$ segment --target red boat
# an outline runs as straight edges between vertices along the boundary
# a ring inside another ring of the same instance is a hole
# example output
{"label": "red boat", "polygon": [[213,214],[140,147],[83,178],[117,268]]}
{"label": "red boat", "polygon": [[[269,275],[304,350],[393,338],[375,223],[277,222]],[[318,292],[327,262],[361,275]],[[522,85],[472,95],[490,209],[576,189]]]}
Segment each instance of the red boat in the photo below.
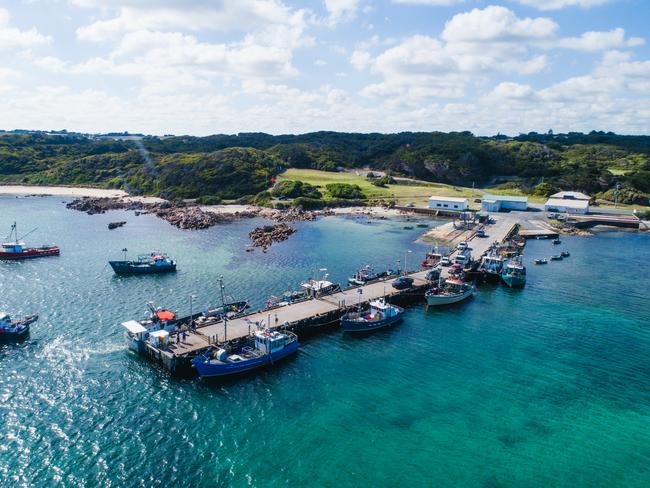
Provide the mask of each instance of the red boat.
{"label": "red boat", "polygon": [[[58,246],[50,246],[44,245],[40,247],[28,247],[20,240],[26,236],[19,238],[15,221],[11,228],[11,232],[8,238],[10,242],[2,243],[0,246],[0,259],[5,260],[13,260],[26,259],[49,256],[57,256],[60,254],[60,250]],[[30,231],[27,235],[34,231]]]}

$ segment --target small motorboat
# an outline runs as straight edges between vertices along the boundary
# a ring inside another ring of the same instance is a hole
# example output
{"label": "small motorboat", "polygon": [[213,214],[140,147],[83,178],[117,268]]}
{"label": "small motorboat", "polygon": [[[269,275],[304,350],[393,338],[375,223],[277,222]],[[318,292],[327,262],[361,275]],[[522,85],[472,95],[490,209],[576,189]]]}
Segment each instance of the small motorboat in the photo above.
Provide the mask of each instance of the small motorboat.
{"label": "small motorboat", "polygon": [[348,280],[348,284],[355,286],[359,286],[376,281],[380,279],[389,275],[389,272],[385,272],[379,273],[375,272],[370,265],[366,265],[366,266],[360,269],[352,276]]}
{"label": "small motorboat", "polygon": [[415,227],[411,226],[404,226],[403,229],[407,230],[411,230]]}
{"label": "small motorboat", "polygon": [[424,223],[421,223],[417,224],[417,227],[420,228],[428,228],[429,226],[429,224]]}
{"label": "small motorboat", "polygon": [[540,265],[547,264],[548,262],[546,258],[537,258],[539,259],[535,259],[534,262],[536,265]]}
{"label": "small motorboat", "polygon": [[59,247],[54,245],[43,245],[39,247],[27,247],[22,240],[28,235],[35,231],[35,229],[20,237],[18,235],[17,226],[16,222],[14,222],[6,242],[0,245],[0,259],[7,260],[20,260],[27,259],[50,256],[57,256],[61,253]]}
{"label": "small motorboat", "polygon": [[561,255],[554,255],[549,258],[553,261],[559,261],[563,259],[563,256]]}
{"label": "small motorboat", "polygon": [[369,309],[363,310],[359,307],[358,311],[346,313],[341,319],[341,326],[344,331],[349,332],[365,332],[375,330],[392,325],[397,322],[402,318],[403,308],[387,303],[384,298],[369,302]]}
{"label": "small motorboat", "polygon": [[223,319],[224,316],[229,319],[234,318],[243,313],[250,307],[249,302],[244,300],[235,302],[227,303],[221,306],[215,307],[207,307],[202,313],[203,316],[213,318],[219,320]]}
{"label": "small motorboat", "polygon": [[227,347],[212,347],[205,353],[193,359],[192,363],[201,377],[220,377],[238,374],[274,363],[296,352],[300,346],[297,336],[291,332],[265,329],[256,331],[253,336],[248,338],[239,345],[231,349]]}
{"label": "small motorboat", "polygon": [[560,255],[563,257],[569,257],[570,255],[571,254],[567,251],[561,251]]}
{"label": "small motorboat", "polygon": [[149,255],[139,255],[137,261],[132,261],[126,260],[126,249],[122,249],[125,254],[125,260],[121,261],[109,261],[109,264],[116,274],[156,274],[176,271],[176,261],[159,252],[153,252]]}
{"label": "small motorboat", "polygon": [[326,267],[319,270],[323,273],[321,279],[311,279],[305,282],[301,283],[301,287],[307,294],[308,298],[316,298],[335,293],[341,290],[340,284],[329,281]]}
{"label": "small motorboat", "polygon": [[34,315],[28,316],[20,320],[13,321],[8,313],[0,312],[0,341],[5,340],[19,340],[24,338],[29,334],[30,324],[34,322],[38,319],[38,315]]}
{"label": "small motorboat", "polygon": [[447,279],[443,286],[437,286],[429,290],[424,294],[427,301],[427,306],[437,306],[448,305],[460,302],[471,297],[474,293],[474,286],[457,279]]}
{"label": "small motorboat", "polygon": [[553,238],[552,244],[557,245],[561,244],[562,242],[559,238],[555,238],[554,240]]}

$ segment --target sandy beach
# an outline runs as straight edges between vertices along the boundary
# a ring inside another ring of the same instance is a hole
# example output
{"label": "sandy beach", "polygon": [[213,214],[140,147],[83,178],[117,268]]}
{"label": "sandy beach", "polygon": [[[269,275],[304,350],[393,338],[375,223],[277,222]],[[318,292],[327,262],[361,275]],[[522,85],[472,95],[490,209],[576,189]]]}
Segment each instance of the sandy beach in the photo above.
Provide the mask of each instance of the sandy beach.
{"label": "sandy beach", "polygon": [[117,189],[104,189],[85,187],[51,186],[6,185],[0,185],[0,195],[31,196],[61,196],[103,198],[121,198],[128,201],[141,201],[144,203],[160,203],[166,200],[157,197],[141,196],[130,196],[125,191]]}

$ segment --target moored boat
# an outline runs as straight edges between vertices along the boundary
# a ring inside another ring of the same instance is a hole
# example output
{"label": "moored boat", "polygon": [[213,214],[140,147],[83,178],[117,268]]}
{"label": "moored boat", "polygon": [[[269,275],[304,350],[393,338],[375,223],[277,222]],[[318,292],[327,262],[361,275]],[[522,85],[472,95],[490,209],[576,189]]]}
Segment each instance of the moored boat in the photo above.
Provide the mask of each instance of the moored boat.
{"label": "moored boat", "polygon": [[220,320],[225,316],[228,319],[234,318],[243,313],[250,307],[249,302],[244,300],[242,301],[232,302],[216,307],[207,307],[203,312],[203,316],[213,318]]}
{"label": "moored boat", "polygon": [[341,321],[341,326],[344,331],[349,332],[365,332],[374,330],[389,326],[401,320],[404,309],[395,305],[387,303],[384,298],[369,302],[369,308],[364,310],[359,307],[355,312],[349,312],[342,316]]}
{"label": "moored boat", "polygon": [[495,282],[499,282],[503,268],[505,260],[493,247],[482,259],[479,270],[483,275],[486,281]]}
{"label": "moored boat", "polygon": [[151,302],[148,305],[149,312],[144,320],[129,320],[121,324],[125,330],[125,340],[129,348],[137,352],[145,352],[147,340],[155,346],[159,348],[165,345],[168,340],[169,333],[177,329],[178,320],[176,314],[172,311],[160,308],[155,308]]}
{"label": "moored boat", "polygon": [[562,242],[559,238],[555,238],[552,240],[552,244],[557,245],[561,244]]}
{"label": "moored boat", "polygon": [[[116,274],[153,274],[171,272],[176,271],[176,261],[159,252],[154,252],[149,255],[140,255],[136,261],[129,260],[115,261],[109,261],[109,264]],[[126,249],[124,249],[125,257],[126,259]]]}
{"label": "moored boat", "polygon": [[560,254],[563,257],[569,257],[570,255],[569,251],[561,251]]}
{"label": "moored boat", "polygon": [[526,282],[526,269],[522,262],[521,257],[517,257],[508,261],[503,270],[502,275],[502,279],[505,284],[510,287],[523,287]]}
{"label": "moored boat", "polygon": [[355,286],[359,286],[377,281],[381,279],[395,274],[393,271],[375,272],[370,265],[366,265],[366,266],[360,269],[353,275],[348,279],[348,284]]}
{"label": "moored boat", "polygon": [[301,283],[301,287],[307,294],[308,298],[315,298],[335,293],[341,290],[340,284],[329,281],[326,267],[319,270],[322,274],[321,279],[309,279],[308,281]]}
{"label": "moored boat", "polygon": [[561,255],[554,255],[549,258],[553,261],[559,261],[563,259],[563,256]]}
{"label": "moored boat", "polygon": [[20,320],[13,321],[8,313],[0,312],[0,341],[5,340],[19,340],[24,338],[29,334],[30,324],[34,322],[38,319],[38,315],[34,315],[28,316]]}
{"label": "moored boat", "polygon": [[438,251],[437,247],[433,247],[432,251],[426,253],[425,259],[421,263],[421,267],[424,269],[429,269],[438,266],[441,262],[443,258],[443,254]]}
{"label": "moored boat", "polygon": [[297,336],[290,332],[264,329],[256,331],[253,336],[234,348],[211,348],[205,353],[193,359],[192,363],[200,377],[222,377],[247,372],[276,362],[296,352],[300,345]]}
{"label": "moored boat", "polygon": [[547,264],[548,262],[546,258],[537,258],[539,259],[535,259],[534,262],[536,265],[540,265]]}
{"label": "moored boat", "polygon": [[60,255],[60,251],[59,247],[54,245],[43,245],[39,247],[27,247],[22,240],[28,235],[35,231],[35,229],[20,237],[18,236],[17,225],[15,221],[11,227],[11,231],[6,242],[0,245],[0,259],[7,260],[18,260]]}
{"label": "moored boat", "polygon": [[439,286],[432,288],[425,293],[425,297],[427,301],[427,306],[439,306],[448,305],[460,302],[469,298],[474,294],[474,286],[456,279],[447,279],[443,286]]}

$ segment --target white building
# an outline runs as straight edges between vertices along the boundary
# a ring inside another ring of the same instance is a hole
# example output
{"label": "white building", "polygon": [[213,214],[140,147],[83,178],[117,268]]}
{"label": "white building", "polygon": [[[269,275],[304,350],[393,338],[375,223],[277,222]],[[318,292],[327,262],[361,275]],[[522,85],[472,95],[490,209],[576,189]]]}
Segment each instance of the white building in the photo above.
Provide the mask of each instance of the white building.
{"label": "white building", "polygon": [[481,210],[484,212],[498,212],[506,210],[518,210],[525,211],[528,207],[528,197],[518,196],[485,194],[481,202]]}
{"label": "white building", "polygon": [[572,214],[585,214],[589,213],[589,206],[590,196],[583,193],[570,191],[562,191],[552,195],[546,202],[544,207],[545,211],[554,212],[560,212]]}
{"label": "white building", "polygon": [[466,198],[451,197],[437,196],[431,196],[429,199],[429,203],[428,205],[430,209],[446,210],[459,211],[465,211],[468,207],[468,199]]}
{"label": "white building", "polygon": [[583,200],[555,198],[549,198],[545,204],[544,209],[549,212],[559,212],[571,214],[587,214],[589,211],[589,200]]}

